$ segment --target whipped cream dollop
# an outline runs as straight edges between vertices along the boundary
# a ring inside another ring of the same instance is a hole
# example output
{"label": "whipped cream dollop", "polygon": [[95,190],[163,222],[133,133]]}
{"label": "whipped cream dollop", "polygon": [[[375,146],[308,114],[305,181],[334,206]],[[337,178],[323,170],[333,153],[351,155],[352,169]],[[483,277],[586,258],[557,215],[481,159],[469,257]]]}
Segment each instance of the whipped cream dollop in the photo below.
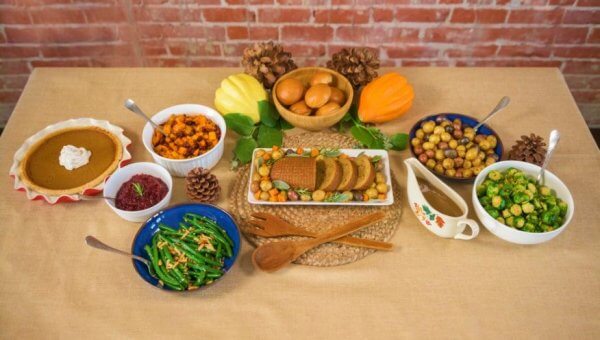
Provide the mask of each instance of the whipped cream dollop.
{"label": "whipped cream dollop", "polygon": [[83,166],[89,163],[89,159],[91,156],[91,151],[88,150],[82,147],[79,148],[72,145],[65,145],[61,150],[59,160],[60,165],[68,170],[72,170]]}

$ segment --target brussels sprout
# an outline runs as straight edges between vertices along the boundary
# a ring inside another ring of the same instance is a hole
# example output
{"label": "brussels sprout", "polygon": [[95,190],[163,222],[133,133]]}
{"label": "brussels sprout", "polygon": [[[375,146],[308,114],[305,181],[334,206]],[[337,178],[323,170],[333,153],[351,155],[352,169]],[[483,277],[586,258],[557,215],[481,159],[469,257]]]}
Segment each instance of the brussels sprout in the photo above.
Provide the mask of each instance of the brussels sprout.
{"label": "brussels sprout", "polygon": [[514,225],[515,227],[520,229],[523,228],[523,227],[525,223],[525,219],[521,216],[518,216],[514,218]]}
{"label": "brussels sprout", "polygon": [[484,207],[490,205],[491,205],[491,198],[489,196],[485,196],[480,198],[480,202]]}
{"label": "brussels sprout", "polygon": [[510,211],[512,215],[516,216],[520,216],[522,214],[522,210],[520,205],[516,204],[514,204],[510,207]]}
{"label": "brussels sprout", "polygon": [[502,215],[505,219],[511,216],[512,216],[512,215],[509,210],[510,209],[505,209],[502,211]]}
{"label": "brussels sprout", "polygon": [[524,231],[533,232],[535,231],[535,225],[533,223],[529,222],[525,222],[523,229]]}
{"label": "brussels sprout", "polygon": [[533,193],[536,193],[537,192],[537,188],[536,188],[535,184],[531,183],[528,183],[527,186],[527,190],[528,190]]}
{"label": "brussels sprout", "polygon": [[488,197],[492,197],[498,194],[499,190],[499,188],[497,184],[495,183],[491,183],[491,184],[487,186],[486,193],[486,194]]}
{"label": "brussels sprout", "polygon": [[486,191],[486,186],[485,186],[481,184],[477,186],[476,191],[477,192],[477,196],[481,197],[481,196],[485,195]]}
{"label": "brussels sprout", "polygon": [[542,222],[545,224],[550,225],[556,222],[557,216],[556,214],[550,211],[546,211],[542,213]]}
{"label": "brussels sprout", "polygon": [[490,207],[489,207],[485,209],[487,213],[495,219],[499,217],[500,215],[498,211]]}
{"label": "brussels sprout", "polygon": [[490,172],[488,175],[489,178],[495,181],[499,181],[501,180],[503,176],[502,175],[499,171],[495,170],[491,171]]}
{"label": "brussels sprout", "polygon": [[535,209],[534,205],[528,202],[521,205],[521,206],[523,213],[529,214],[532,213]]}
{"label": "brussels sprout", "polygon": [[551,194],[551,190],[547,187],[545,186],[541,186],[539,190],[541,195],[543,196],[547,196]]}
{"label": "brussels sprout", "polygon": [[518,192],[512,195],[514,196],[512,196],[514,203],[515,203],[519,204],[524,202],[529,201],[529,196],[524,192]]}
{"label": "brussels sprout", "polygon": [[505,224],[505,219],[501,216],[500,216],[496,218],[497,221],[503,224]]}
{"label": "brussels sprout", "polygon": [[568,207],[568,205],[563,201],[559,199],[558,206],[559,207],[561,216],[564,217],[566,214]]}
{"label": "brussels sprout", "polygon": [[494,208],[500,210],[504,209],[505,205],[505,201],[502,197],[498,196],[493,196],[491,200],[491,203]]}
{"label": "brussels sprout", "polygon": [[513,227],[514,227],[514,219],[515,217],[513,216],[511,216],[505,219],[506,221],[506,225]]}

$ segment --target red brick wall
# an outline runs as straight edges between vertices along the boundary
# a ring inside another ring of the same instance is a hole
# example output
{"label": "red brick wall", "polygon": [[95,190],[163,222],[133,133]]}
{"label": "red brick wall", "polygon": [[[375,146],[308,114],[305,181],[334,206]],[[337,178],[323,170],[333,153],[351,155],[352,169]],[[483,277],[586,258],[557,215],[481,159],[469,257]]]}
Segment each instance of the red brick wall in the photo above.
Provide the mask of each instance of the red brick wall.
{"label": "red brick wall", "polygon": [[243,48],[255,41],[272,39],[283,42],[299,65],[322,64],[342,46],[362,45],[377,48],[384,66],[547,66],[561,69],[588,123],[600,126],[600,0],[0,0],[0,110],[6,118],[18,98],[31,70],[39,66],[238,66]]}

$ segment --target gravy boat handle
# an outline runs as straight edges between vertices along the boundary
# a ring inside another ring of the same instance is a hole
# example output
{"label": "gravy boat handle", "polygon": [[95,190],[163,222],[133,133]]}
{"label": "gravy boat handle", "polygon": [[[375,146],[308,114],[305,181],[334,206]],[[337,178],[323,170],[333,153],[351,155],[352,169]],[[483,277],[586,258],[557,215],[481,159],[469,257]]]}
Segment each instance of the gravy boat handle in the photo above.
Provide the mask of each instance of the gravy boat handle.
{"label": "gravy boat handle", "polygon": [[[478,223],[474,220],[470,219],[464,219],[457,222],[457,226],[459,227],[463,227],[462,231],[456,235],[455,234],[454,239],[465,240],[469,240],[473,239],[477,237],[479,233],[479,227]],[[468,235],[464,234],[464,229],[468,226],[471,230],[471,235]]]}

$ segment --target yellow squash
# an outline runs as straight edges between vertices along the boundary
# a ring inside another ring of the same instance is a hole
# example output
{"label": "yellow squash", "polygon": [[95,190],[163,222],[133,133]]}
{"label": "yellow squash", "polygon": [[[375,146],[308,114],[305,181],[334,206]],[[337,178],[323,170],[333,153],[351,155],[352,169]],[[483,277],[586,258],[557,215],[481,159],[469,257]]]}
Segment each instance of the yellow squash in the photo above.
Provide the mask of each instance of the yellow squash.
{"label": "yellow squash", "polygon": [[396,73],[389,73],[375,79],[364,87],[361,94],[359,103],[358,116],[361,121],[367,123],[383,123],[397,118],[407,112],[412,105],[414,97],[414,90],[404,77]]}
{"label": "yellow squash", "polygon": [[263,86],[253,77],[243,73],[228,76],[223,80],[220,87],[215,91],[215,108],[223,115],[233,113],[237,113],[245,115],[249,117],[256,123],[260,121],[258,102],[263,100],[267,100],[267,94]]}

